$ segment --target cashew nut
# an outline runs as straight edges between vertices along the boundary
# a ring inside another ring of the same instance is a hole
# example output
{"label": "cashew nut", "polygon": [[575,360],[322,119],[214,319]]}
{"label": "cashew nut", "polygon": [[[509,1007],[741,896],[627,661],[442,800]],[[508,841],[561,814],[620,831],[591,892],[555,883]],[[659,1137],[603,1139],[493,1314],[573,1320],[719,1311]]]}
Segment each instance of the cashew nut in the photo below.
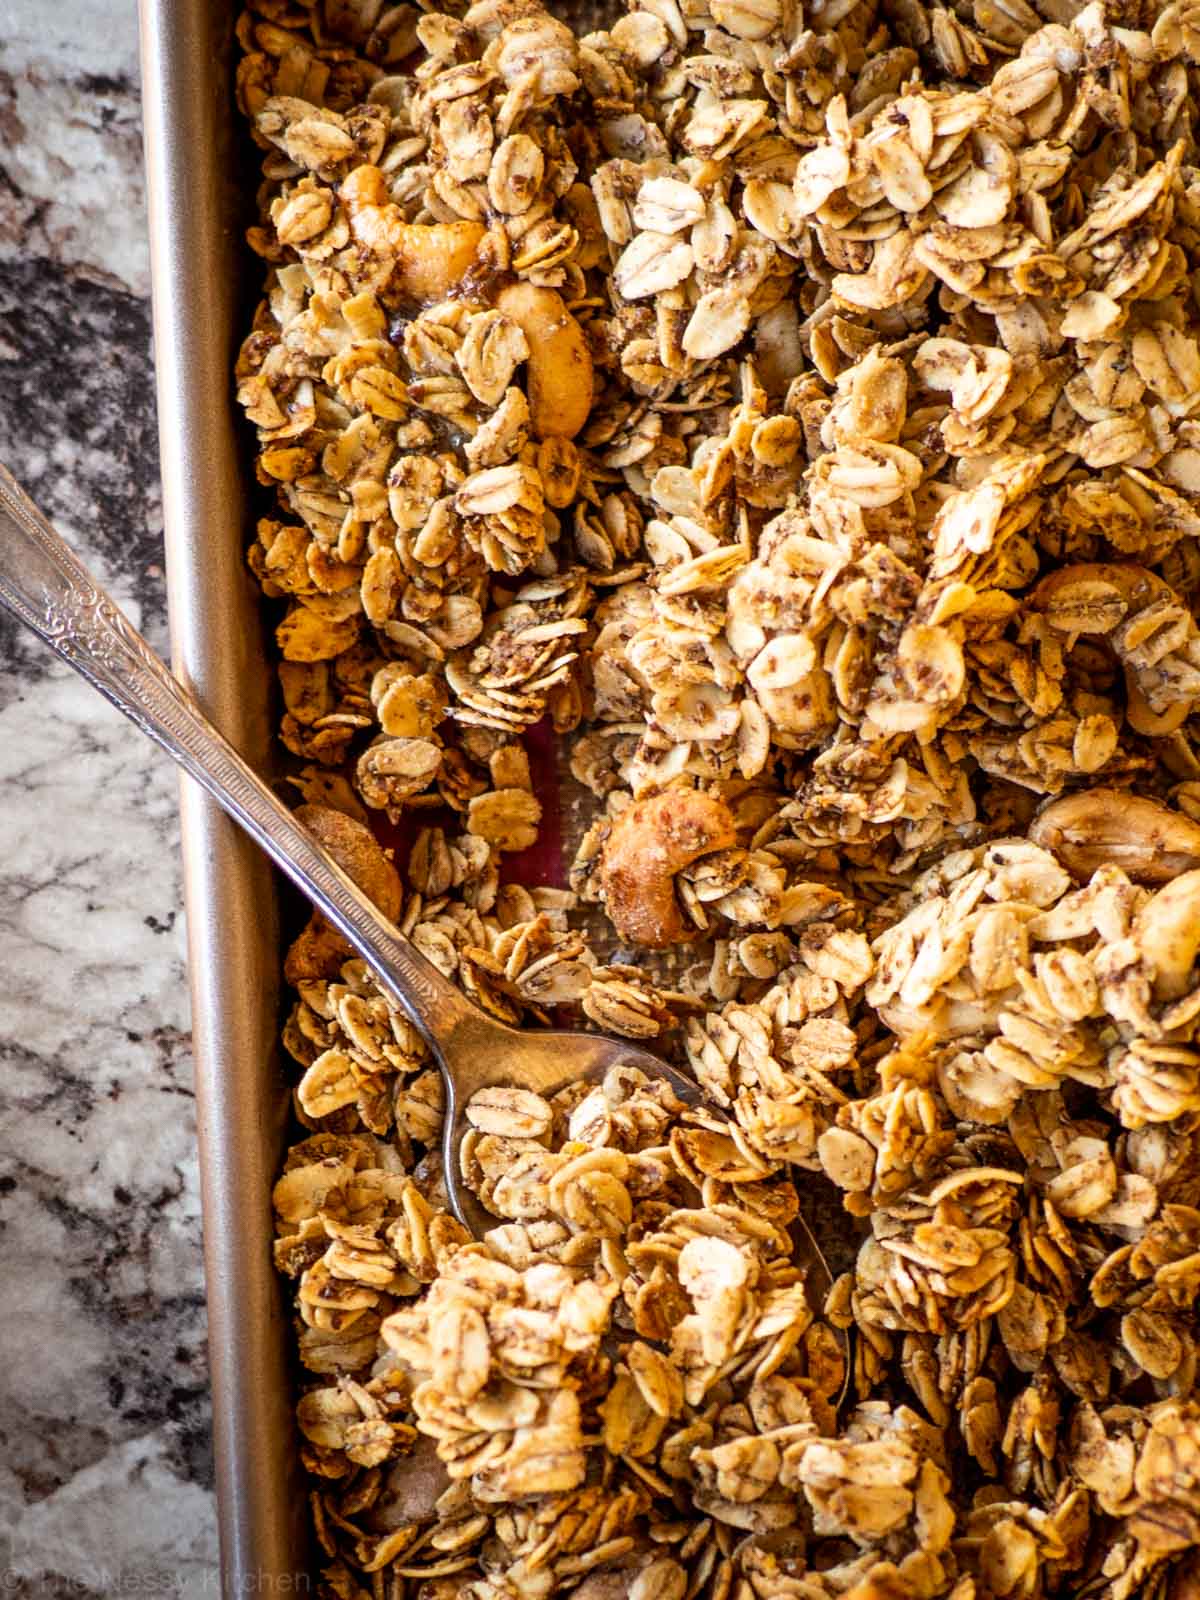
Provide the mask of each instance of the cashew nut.
{"label": "cashew nut", "polygon": [[[1053,572],[1035,587],[1028,600],[1032,608],[1045,612],[1052,627],[1062,632],[1089,635],[1105,635],[1155,602],[1179,599],[1168,584],[1149,570],[1133,563],[1078,563]],[[1140,679],[1138,663],[1124,659],[1125,653],[1119,648],[1115,652],[1122,661],[1127,689],[1126,715],[1130,726],[1145,737],[1164,737],[1176,731],[1192,712],[1193,700],[1162,692],[1162,686],[1153,672]]]}
{"label": "cashew nut", "polygon": [[1158,891],[1139,913],[1134,922],[1133,935],[1136,946],[1154,968],[1154,996],[1157,1001],[1178,999],[1192,987],[1194,966],[1200,947],[1200,870],[1192,870],[1177,878]]}
{"label": "cashew nut", "polygon": [[469,221],[427,224],[405,222],[398,207],[388,200],[384,175],[378,167],[365,165],[354,170],[341,186],[340,195],[348,207],[351,231],[356,241],[375,254],[394,256],[395,266],[390,286],[411,300],[430,304],[444,299],[458,286],[474,262],[486,230],[481,223]]}
{"label": "cashew nut", "polygon": [[1076,878],[1086,878],[1105,863],[1112,863],[1138,882],[1160,884],[1200,867],[1200,824],[1154,800],[1109,788],[1099,788],[1067,795],[1050,803],[1035,817],[1029,828],[1030,841],[1053,852]]}
{"label": "cashew nut", "polygon": [[674,875],[703,855],[733,846],[737,839],[733,816],[724,803],[700,791],[673,789],[632,803],[615,821],[602,850],[600,875],[608,913],[620,936],[628,942],[651,948],[661,948],[696,937],[697,930],[686,925],[674,890]]}
{"label": "cashew nut", "polygon": [[583,330],[556,291],[521,281],[505,286],[496,296],[496,308],[521,328],[528,344],[528,395],[534,436],[572,438],[583,428],[591,409],[593,385],[593,364]]}
{"label": "cashew nut", "polygon": [[341,868],[373,902],[388,921],[395,921],[400,915],[403,891],[399,873],[367,826],[342,812],[320,805],[304,805],[295,810],[296,817],[329,853]]}
{"label": "cashew nut", "polygon": [[[367,826],[337,810],[325,806],[303,805],[294,814],[390,922],[398,921],[402,908],[403,888],[398,872]],[[350,945],[316,910],[287,953],[284,979],[293,984],[312,978],[331,976],[352,953]]]}

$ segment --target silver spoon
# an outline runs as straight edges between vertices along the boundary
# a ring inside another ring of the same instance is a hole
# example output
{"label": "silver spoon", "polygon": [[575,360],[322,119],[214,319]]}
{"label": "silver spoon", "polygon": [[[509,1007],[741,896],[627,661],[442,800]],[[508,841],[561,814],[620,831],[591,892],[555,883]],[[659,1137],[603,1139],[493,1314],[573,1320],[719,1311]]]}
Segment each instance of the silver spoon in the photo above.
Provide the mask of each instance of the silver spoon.
{"label": "silver spoon", "polygon": [[[239,823],[369,965],[377,981],[390,992],[430,1048],[446,1085],[443,1154],[445,1191],[452,1211],[477,1237],[496,1223],[463,1182],[460,1161],[467,1103],[479,1089],[504,1084],[550,1094],[570,1083],[599,1081],[615,1064],[629,1066],[665,1081],[690,1107],[702,1102],[702,1091],[693,1080],[637,1046],[589,1033],[514,1029],[498,1022],[479,1009],[390,924],[217,729],[0,464],[0,602],[161,747]],[[806,1223],[793,1224],[797,1257],[808,1269],[809,1293],[817,1310],[832,1284],[832,1274]]]}

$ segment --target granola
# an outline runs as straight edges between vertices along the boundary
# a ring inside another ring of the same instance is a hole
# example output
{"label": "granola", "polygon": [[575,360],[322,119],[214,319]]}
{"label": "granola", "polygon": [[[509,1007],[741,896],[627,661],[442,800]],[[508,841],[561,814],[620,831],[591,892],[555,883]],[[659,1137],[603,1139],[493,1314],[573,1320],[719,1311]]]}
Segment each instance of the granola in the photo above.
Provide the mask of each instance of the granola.
{"label": "granola", "polygon": [[[538,0],[481,0],[443,12],[370,0],[252,0],[240,21],[239,99],[264,159],[254,246],[268,281],[236,372],[270,502],[248,557],[276,616],[283,740],[310,827],[419,949],[493,1016],[536,1026],[554,1006],[674,1056],[706,1090],[701,1111],[627,1069],[551,1097],[489,1089],[469,1106],[463,1173],[497,1226],[473,1242],[442,1205],[440,1079],[419,1036],[318,916],[287,953],[299,1142],[275,1190],[278,1267],[293,1278],[305,1389],[297,1409],[327,1596],[438,1600],[785,1600],[1185,1599],[1200,1590],[1200,1420],[1195,1299],[1200,1288],[1200,581],[1200,173],[1194,133],[1200,18],[1194,5],[1065,0],[629,0],[606,27],[550,14]],[[505,864],[547,832],[526,735],[548,727],[594,804],[565,888],[525,886]],[[846,1268],[821,1306],[796,1261],[788,1226],[818,1189],[841,1197]],[[433,1512],[405,1511],[405,1463],[431,1450],[447,1484]]]}

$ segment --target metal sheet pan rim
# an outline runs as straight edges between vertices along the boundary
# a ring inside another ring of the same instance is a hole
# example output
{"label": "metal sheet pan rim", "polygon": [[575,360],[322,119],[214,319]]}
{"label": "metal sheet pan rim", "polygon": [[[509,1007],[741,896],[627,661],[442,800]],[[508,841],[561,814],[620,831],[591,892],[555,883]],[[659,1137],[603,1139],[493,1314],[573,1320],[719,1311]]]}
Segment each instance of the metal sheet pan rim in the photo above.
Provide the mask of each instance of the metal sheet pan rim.
{"label": "metal sheet pan rim", "polygon": [[[311,1593],[302,1531],[304,1503],[293,1446],[285,1303],[271,1264],[271,1187],[285,1136],[289,1100],[276,1053],[279,988],[278,893],[266,861],[187,779],[181,799],[204,1236],[222,1593]],[[233,414],[232,360],[240,330],[237,162],[232,97],[233,0],[140,0],[142,79],[167,577],[174,666],[226,734],[261,768],[269,760],[268,667],[257,595],[244,568],[246,497]]]}

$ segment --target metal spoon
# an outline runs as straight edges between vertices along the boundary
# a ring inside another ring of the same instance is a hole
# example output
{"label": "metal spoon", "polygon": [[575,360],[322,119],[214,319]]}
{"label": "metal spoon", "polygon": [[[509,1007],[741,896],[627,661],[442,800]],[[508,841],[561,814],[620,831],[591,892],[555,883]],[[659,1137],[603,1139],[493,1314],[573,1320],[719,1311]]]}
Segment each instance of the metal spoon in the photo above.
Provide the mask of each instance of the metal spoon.
{"label": "metal spoon", "polygon": [[[465,1106],[476,1091],[503,1083],[550,1094],[570,1083],[599,1080],[618,1063],[666,1080],[682,1101],[695,1106],[704,1096],[695,1081],[638,1047],[588,1033],[512,1029],[481,1011],[389,923],[217,729],[0,464],[0,601],[162,748],[234,818],[357,951],[425,1039],[442,1073],[446,1103],[443,1144],[445,1190],[453,1213],[477,1236],[495,1223],[461,1179],[460,1148],[466,1128]],[[793,1225],[798,1257],[808,1268],[809,1292],[816,1310],[833,1282],[831,1272],[806,1223]]]}

